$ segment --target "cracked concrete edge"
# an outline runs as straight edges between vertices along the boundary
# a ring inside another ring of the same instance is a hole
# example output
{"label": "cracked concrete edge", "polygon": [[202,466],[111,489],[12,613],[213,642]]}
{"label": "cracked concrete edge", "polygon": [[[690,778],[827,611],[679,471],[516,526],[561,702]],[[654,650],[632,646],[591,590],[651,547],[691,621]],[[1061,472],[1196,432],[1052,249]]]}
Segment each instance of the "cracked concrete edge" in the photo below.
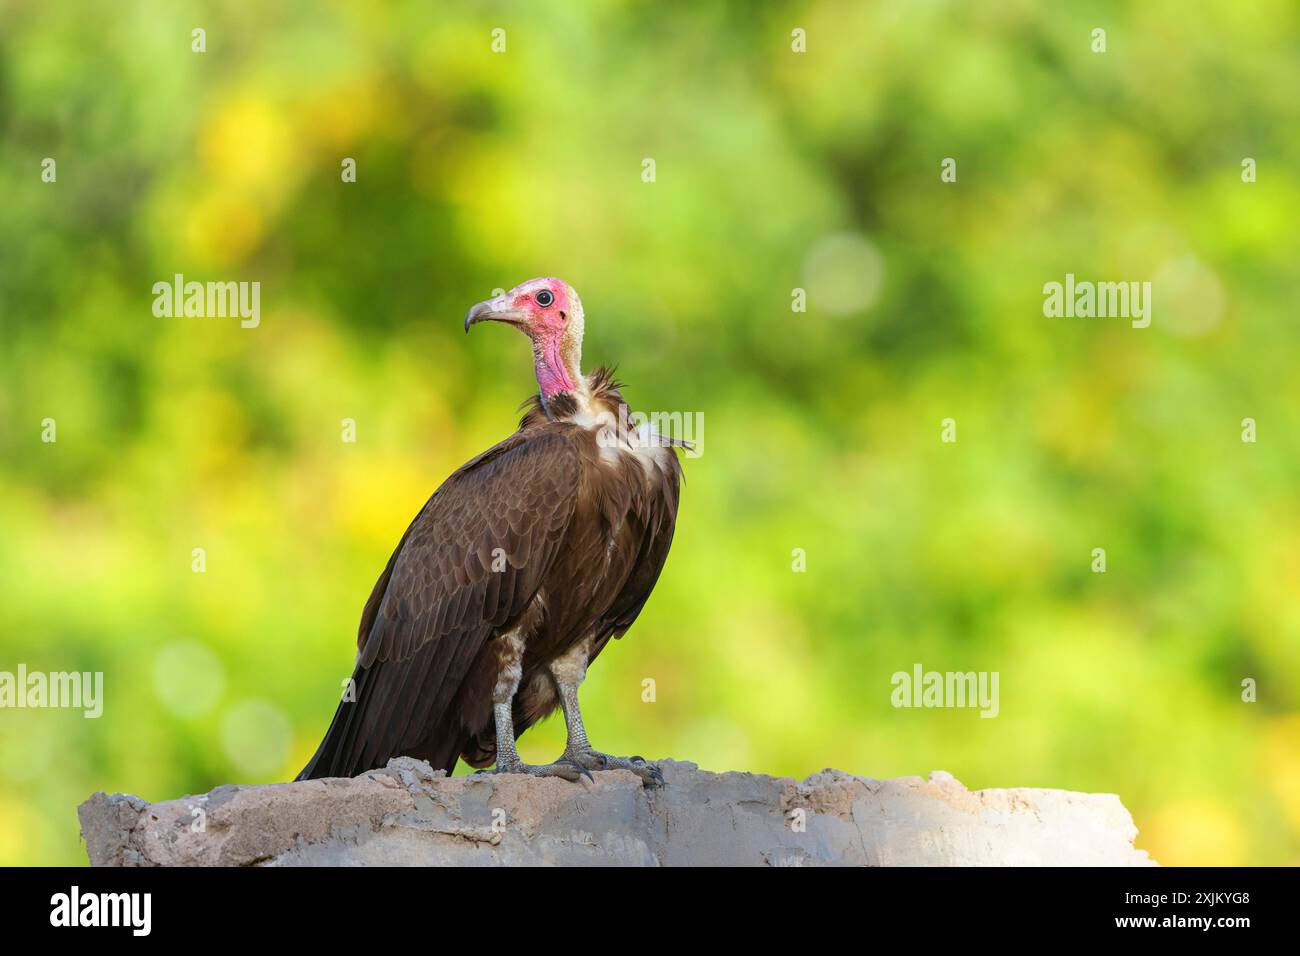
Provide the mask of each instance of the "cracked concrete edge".
{"label": "cracked concrete edge", "polygon": [[593,783],[573,784],[559,779],[488,775],[450,778],[419,760],[396,758],[385,768],[354,777],[249,786],[225,785],[205,794],[152,804],[126,794],[96,793],[77,810],[90,861],[95,866],[210,866],[342,864],[479,865],[567,863],[609,865],[687,865],[707,863],[770,865],[1153,865],[1144,852],[1132,847],[1138,830],[1117,796],[1028,788],[969,791],[949,774],[879,780],[828,769],[800,780],[739,772],[709,773],[688,762],[661,761],[668,787],[649,791],[628,771],[598,772]]}

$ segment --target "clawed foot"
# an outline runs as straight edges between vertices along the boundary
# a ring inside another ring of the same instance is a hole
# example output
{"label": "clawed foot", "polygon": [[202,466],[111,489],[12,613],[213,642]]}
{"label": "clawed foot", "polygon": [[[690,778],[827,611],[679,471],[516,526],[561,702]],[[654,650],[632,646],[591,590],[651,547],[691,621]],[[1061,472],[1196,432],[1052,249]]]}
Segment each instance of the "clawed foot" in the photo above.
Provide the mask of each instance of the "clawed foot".
{"label": "clawed foot", "polygon": [[559,777],[576,783],[583,776],[594,782],[594,778],[586,767],[563,757],[553,763],[545,765],[529,765],[517,760],[512,762],[499,762],[494,768],[476,771],[477,774],[524,774],[540,777]]}
{"label": "clawed foot", "polygon": [[610,755],[591,749],[583,750],[567,750],[561,760],[580,766],[588,770],[600,770],[623,769],[631,771],[641,778],[645,786],[663,786],[665,782],[662,774],[654,763],[647,762],[643,757],[637,756],[624,758]]}

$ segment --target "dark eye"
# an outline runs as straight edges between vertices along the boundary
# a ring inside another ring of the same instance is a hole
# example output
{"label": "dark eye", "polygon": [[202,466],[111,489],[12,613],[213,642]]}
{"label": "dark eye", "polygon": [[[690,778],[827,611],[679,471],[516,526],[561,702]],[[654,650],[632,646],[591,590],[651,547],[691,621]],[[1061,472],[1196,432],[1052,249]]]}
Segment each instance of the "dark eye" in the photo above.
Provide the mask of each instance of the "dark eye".
{"label": "dark eye", "polygon": [[542,289],[536,293],[535,298],[538,305],[543,308],[549,307],[554,301],[554,295],[550,290]]}

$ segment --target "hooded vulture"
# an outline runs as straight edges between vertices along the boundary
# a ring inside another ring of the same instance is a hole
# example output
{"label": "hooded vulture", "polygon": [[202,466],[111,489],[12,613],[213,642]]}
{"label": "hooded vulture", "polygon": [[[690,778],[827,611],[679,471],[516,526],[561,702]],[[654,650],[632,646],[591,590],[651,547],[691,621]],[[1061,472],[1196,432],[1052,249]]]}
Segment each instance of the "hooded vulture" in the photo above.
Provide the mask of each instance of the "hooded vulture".
{"label": "hooded vulture", "polygon": [[[458,468],[429,499],[401,538],[362,611],[353,679],[319,748],[298,779],[357,775],[405,754],[452,772],[459,758],[475,768],[495,763],[495,771],[577,779],[595,769],[630,769],[649,785],[663,782],[657,767],[639,757],[616,757],[596,751],[588,741],[576,693],[592,660],[633,624],[657,582],[673,538],[681,473],[673,446],[685,443],[634,427],[617,385],[604,368],[584,377],[579,367],[585,315],[576,292],[559,279],[539,277],[469,309],[464,328],[489,320],[513,325],[531,340],[538,386],[516,433]],[[559,706],[568,728],[565,752],[555,763],[534,767],[520,761],[516,737]]]}

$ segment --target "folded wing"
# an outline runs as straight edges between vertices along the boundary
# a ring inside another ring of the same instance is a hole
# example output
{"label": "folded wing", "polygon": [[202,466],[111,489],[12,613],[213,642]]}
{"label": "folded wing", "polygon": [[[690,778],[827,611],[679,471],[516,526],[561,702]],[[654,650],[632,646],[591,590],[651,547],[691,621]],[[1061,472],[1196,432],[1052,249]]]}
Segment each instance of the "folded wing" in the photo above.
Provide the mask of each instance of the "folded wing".
{"label": "folded wing", "polygon": [[581,464],[578,453],[563,432],[541,428],[521,431],[463,466],[440,487],[411,524],[375,586],[361,617],[352,701],[343,700],[316,755],[298,778],[350,776],[384,765],[391,756],[409,753],[451,770],[467,736],[453,705],[472,664],[493,632],[510,625],[526,610],[554,559],[573,516]]}

